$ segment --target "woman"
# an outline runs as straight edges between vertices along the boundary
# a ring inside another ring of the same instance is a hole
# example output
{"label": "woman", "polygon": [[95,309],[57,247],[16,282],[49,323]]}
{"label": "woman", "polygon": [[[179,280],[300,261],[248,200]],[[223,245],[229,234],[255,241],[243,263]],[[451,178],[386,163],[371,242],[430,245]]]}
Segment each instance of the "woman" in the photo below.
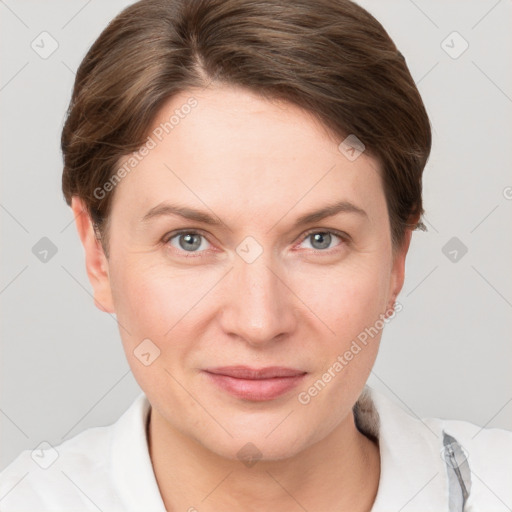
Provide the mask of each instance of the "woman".
{"label": "woman", "polygon": [[116,315],[126,357],[143,393],[113,426],[89,429],[56,447],[21,454],[0,476],[0,504],[4,511],[25,510],[264,511],[268,510],[349,511],[508,510],[512,503],[510,486],[512,434],[502,430],[485,430],[466,422],[414,418],[365,385],[376,357],[383,327],[402,308],[397,299],[403,284],[405,261],[413,230],[422,224],[421,178],[431,147],[430,120],[403,58],[381,25],[370,14],[349,0],[193,0],[142,0],[122,11],[101,34],[80,65],[62,138],[64,195],[75,216],[97,308]]}

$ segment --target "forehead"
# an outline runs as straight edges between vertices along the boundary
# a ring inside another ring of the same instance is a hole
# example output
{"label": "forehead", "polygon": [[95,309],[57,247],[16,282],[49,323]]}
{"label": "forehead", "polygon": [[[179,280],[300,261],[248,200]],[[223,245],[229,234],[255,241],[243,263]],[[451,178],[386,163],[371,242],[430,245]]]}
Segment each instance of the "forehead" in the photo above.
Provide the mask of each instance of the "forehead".
{"label": "forehead", "polygon": [[[159,111],[148,134],[151,148],[117,187],[114,203],[120,195],[132,205],[147,209],[164,200],[178,198],[183,202],[191,201],[198,206],[202,202],[217,206],[244,205],[244,211],[262,212],[281,203],[290,207],[304,197],[305,203],[315,204],[322,199],[329,201],[351,198],[362,206],[383,195],[377,161],[364,153],[351,162],[338,146],[342,140],[335,140],[313,116],[294,105],[281,101],[267,100],[243,89],[222,87],[212,89],[185,91],[173,97]],[[119,164],[125,163],[130,157],[125,157]]]}

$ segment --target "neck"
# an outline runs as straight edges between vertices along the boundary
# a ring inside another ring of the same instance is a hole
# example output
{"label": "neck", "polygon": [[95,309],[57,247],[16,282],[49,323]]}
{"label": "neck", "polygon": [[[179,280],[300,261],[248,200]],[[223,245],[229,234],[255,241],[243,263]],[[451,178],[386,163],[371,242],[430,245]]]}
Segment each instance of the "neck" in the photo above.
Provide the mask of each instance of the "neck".
{"label": "neck", "polygon": [[380,459],[378,445],[359,432],[356,427],[352,413],[325,438],[290,458],[282,460],[260,460],[250,467],[243,464],[238,460],[227,459],[209,450],[195,440],[176,430],[151,407],[148,431],[148,446],[157,482],[167,511],[184,510],[207,512],[222,511],[300,510],[332,512],[352,511],[357,512],[370,511],[376,496],[380,474]]}

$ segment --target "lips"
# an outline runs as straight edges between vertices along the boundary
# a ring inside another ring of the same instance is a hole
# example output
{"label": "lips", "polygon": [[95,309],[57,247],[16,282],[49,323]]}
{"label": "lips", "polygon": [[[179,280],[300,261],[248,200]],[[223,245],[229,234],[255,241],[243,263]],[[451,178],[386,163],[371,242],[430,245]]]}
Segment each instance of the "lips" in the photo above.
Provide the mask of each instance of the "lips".
{"label": "lips", "polygon": [[296,369],[284,367],[278,367],[278,366],[255,369],[244,366],[230,366],[226,367],[222,367],[212,368],[205,370],[210,373],[242,379],[265,379],[281,377],[293,377],[304,374],[307,372]]}
{"label": "lips", "polygon": [[279,367],[269,367],[256,369],[243,366],[232,366],[228,367],[221,367],[211,368],[203,371],[211,383],[215,384],[218,388],[240,399],[255,401],[265,401],[275,399],[287,393],[297,386],[303,379],[307,372],[293,368]]}

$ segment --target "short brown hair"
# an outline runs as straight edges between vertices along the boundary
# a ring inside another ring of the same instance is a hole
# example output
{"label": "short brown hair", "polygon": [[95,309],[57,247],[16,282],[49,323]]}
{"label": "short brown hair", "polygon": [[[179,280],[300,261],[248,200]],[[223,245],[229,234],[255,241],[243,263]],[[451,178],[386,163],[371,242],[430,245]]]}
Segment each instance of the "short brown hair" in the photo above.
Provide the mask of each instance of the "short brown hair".
{"label": "short brown hair", "polygon": [[350,135],[355,135],[380,164],[394,248],[401,243],[406,229],[416,227],[423,212],[421,177],[431,150],[431,127],[423,102],[402,55],[380,23],[368,12],[350,0],[141,0],[123,10],[104,30],[89,50],[78,69],[61,141],[64,163],[62,186],[66,202],[70,206],[72,196],[82,197],[108,258],[108,222],[113,193],[98,198],[94,191],[111,179],[121,158],[135,151],[144,143],[152,123],[163,104],[179,92],[206,86],[211,82],[240,86],[267,98],[287,101],[314,115],[340,142]]}

